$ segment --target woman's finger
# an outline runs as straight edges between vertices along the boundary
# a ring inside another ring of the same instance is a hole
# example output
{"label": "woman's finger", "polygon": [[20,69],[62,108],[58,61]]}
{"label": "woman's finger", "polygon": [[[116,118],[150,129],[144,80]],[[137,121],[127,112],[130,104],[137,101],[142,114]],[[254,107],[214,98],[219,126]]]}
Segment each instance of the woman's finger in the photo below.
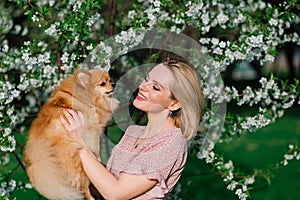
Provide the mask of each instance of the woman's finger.
{"label": "woman's finger", "polygon": [[78,111],[78,112],[72,109],[67,109],[66,111],[72,116],[74,124],[76,124],[80,126],[81,123],[82,125],[81,121],[82,123],[82,119],[80,119],[80,115],[78,115],[82,112]]}
{"label": "woman's finger", "polygon": [[66,120],[67,118],[69,125],[71,121],[74,120],[73,117],[73,116],[70,112],[69,110],[65,109],[63,109],[63,113],[66,118]]}
{"label": "woman's finger", "polygon": [[82,112],[73,110],[71,109],[65,109],[64,108],[63,113],[67,119],[66,122],[67,124],[68,122],[69,131],[73,131],[78,129],[84,125],[84,116]]}
{"label": "woman's finger", "polygon": [[63,125],[69,133],[70,137],[76,140],[80,145],[85,146],[85,144],[81,138],[80,135],[80,131],[82,126],[84,122],[83,114],[80,112],[77,113],[76,111],[72,110],[71,109],[67,110],[64,109],[62,114],[60,114],[60,120]]}
{"label": "woman's finger", "polygon": [[77,129],[77,127],[78,127],[81,125],[77,125],[76,119],[76,115],[74,111],[70,110],[63,110],[63,114],[64,114],[67,120],[65,120],[68,126],[67,127],[69,131],[73,131]]}
{"label": "woman's finger", "polygon": [[63,114],[60,114],[60,120],[61,122],[68,131],[72,130],[71,129],[69,122],[67,121],[65,117],[63,117]]}
{"label": "woman's finger", "polygon": [[82,112],[78,111],[78,115],[81,125],[84,125],[85,121],[84,120],[84,116]]}

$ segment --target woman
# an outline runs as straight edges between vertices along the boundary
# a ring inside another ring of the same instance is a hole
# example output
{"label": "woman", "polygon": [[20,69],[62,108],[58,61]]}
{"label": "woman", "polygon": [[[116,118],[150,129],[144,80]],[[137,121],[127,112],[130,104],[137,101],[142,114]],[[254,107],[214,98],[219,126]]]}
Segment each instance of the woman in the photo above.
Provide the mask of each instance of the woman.
{"label": "woman", "polygon": [[195,133],[200,121],[203,108],[203,99],[196,71],[191,67],[183,62],[170,59],[155,66],[147,75],[144,81],[140,84],[138,93],[133,102],[134,107],[147,113],[148,121],[146,126],[141,126],[135,125],[128,127],[119,143],[113,148],[111,156],[108,161],[105,168],[93,155],[85,146],[78,133],[82,124],[84,123],[81,113],[77,113],[73,110],[65,110],[64,114],[67,120],[61,117],[61,121],[73,137],[81,143],[80,156],[84,170],[92,183],[105,199],[164,199],[173,188],[179,179],[186,162],[187,154],[187,140],[191,139]]}

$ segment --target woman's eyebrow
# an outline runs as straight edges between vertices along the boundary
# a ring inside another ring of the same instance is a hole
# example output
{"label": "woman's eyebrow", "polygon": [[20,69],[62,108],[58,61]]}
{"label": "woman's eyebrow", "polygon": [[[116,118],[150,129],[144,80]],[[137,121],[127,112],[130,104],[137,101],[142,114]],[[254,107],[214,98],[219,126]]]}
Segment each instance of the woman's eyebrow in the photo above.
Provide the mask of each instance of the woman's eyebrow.
{"label": "woman's eyebrow", "polygon": [[[167,87],[165,85],[156,80],[151,79],[152,83],[153,81],[154,83],[159,85],[164,88],[165,87]],[[147,72],[147,78],[150,79],[150,75],[149,77],[150,73],[149,72],[151,71]]]}

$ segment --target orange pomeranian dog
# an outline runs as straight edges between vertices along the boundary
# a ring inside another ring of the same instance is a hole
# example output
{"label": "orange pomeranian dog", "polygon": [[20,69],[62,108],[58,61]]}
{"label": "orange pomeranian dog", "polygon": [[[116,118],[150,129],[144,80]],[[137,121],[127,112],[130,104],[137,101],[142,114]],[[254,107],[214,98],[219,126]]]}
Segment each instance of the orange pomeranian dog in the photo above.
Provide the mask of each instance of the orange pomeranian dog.
{"label": "orange pomeranian dog", "polygon": [[85,123],[83,129],[87,130],[81,136],[89,149],[99,158],[100,145],[99,142],[101,133],[106,124],[112,118],[112,112],[118,107],[118,101],[112,97],[113,89],[109,75],[106,71],[98,70],[94,70],[86,71],[78,68],[75,74],[68,77],[58,86],[45,104],[41,109],[37,117],[32,123],[29,131],[28,138],[23,154],[27,174],[34,188],[41,194],[49,199],[71,200],[82,199],[93,199],[88,189],[89,181],[84,171],[78,154],[79,144],[73,141],[68,135],[68,133],[60,121],[60,115],[65,107],[83,112]]}

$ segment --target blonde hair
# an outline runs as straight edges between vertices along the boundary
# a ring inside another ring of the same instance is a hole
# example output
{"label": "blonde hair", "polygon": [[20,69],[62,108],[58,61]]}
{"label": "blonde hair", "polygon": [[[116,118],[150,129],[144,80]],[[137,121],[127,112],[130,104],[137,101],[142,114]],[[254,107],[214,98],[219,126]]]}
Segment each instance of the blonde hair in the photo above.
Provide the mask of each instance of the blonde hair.
{"label": "blonde hair", "polygon": [[162,64],[168,67],[173,74],[175,79],[175,83],[170,85],[171,94],[171,98],[175,99],[180,102],[181,108],[173,112],[172,116],[175,121],[175,125],[180,128],[184,137],[188,140],[192,138],[195,134],[200,123],[202,116],[204,104],[204,100],[197,72],[193,67],[184,62],[175,60],[177,59],[167,58]]}

